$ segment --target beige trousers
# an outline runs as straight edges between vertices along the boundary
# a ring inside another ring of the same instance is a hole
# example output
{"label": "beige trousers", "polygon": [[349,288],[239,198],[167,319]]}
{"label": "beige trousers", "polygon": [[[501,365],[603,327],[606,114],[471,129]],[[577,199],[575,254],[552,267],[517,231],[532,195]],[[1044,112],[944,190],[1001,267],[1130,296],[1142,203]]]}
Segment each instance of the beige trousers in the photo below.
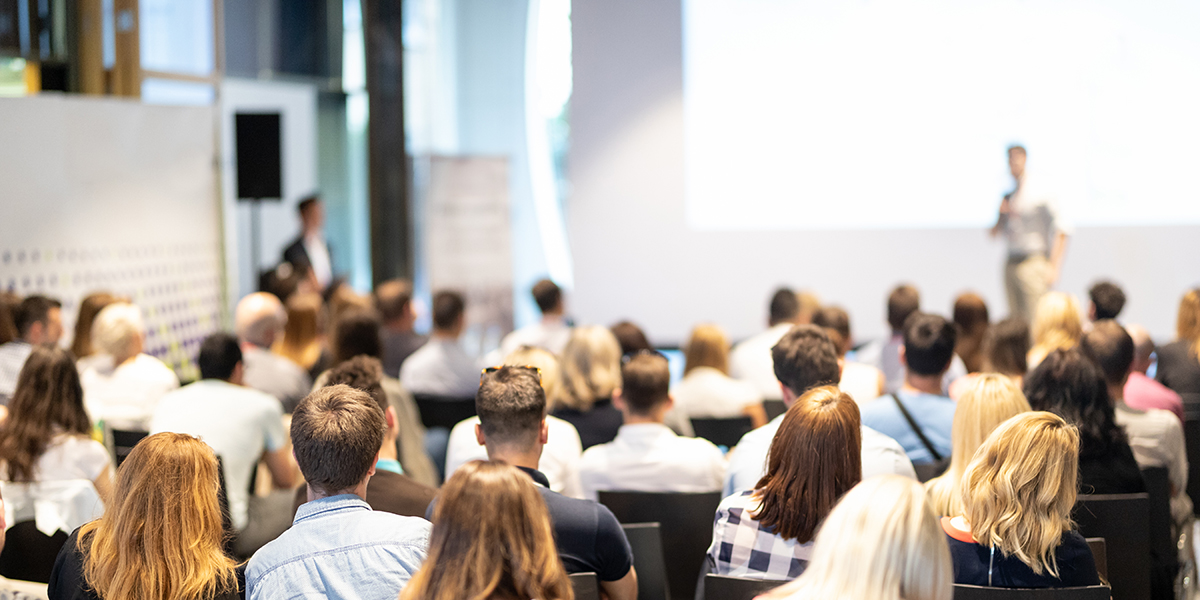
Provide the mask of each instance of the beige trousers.
{"label": "beige trousers", "polygon": [[1005,266],[1005,284],[1011,316],[1020,316],[1028,322],[1032,321],[1037,302],[1048,290],[1047,279],[1051,265],[1045,256],[1037,254],[1020,259],[1010,257]]}

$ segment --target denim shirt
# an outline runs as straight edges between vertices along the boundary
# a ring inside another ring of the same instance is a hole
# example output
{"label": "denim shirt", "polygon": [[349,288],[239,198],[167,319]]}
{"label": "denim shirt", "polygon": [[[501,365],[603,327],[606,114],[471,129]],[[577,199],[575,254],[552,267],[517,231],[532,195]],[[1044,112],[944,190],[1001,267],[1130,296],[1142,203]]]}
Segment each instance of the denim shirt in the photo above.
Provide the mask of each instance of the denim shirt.
{"label": "denim shirt", "polygon": [[251,600],[286,599],[313,597],[354,600],[394,600],[427,556],[431,524],[423,519],[373,511],[359,496],[346,494],[314,500],[299,506],[291,528],[256,552],[249,562],[246,573],[247,597]]}

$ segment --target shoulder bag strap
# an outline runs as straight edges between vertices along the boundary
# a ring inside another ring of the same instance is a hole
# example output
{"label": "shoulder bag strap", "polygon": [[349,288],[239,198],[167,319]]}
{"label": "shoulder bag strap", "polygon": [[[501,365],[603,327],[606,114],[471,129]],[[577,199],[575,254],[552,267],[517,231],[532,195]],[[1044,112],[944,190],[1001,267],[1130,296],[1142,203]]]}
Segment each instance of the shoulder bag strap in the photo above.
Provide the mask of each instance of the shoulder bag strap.
{"label": "shoulder bag strap", "polygon": [[889,394],[914,433],[915,433],[923,444],[933,457],[935,461],[941,461],[943,457],[925,435],[920,427],[895,394]]}

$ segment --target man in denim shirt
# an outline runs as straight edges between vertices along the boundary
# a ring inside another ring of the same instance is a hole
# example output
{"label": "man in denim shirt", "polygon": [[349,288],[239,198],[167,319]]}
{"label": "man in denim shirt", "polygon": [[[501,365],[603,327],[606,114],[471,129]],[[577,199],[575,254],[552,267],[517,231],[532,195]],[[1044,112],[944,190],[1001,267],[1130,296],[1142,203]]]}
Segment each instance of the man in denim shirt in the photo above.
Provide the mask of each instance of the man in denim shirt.
{"label": "man in denim shirt", "polygon": [[253,555],[246,570],[247,593],[250,600],[318,596],[332,599],[393,600],[426,558],[431,525],[423,519],[373,511],[364,499],[368,481],[374,472],[386,425],[382,411],[368,393],[339,384],[314,391],[298,405],[292,417],[291,436],[297,463],[308,484],[308,502],[299,507],[292,527]]}

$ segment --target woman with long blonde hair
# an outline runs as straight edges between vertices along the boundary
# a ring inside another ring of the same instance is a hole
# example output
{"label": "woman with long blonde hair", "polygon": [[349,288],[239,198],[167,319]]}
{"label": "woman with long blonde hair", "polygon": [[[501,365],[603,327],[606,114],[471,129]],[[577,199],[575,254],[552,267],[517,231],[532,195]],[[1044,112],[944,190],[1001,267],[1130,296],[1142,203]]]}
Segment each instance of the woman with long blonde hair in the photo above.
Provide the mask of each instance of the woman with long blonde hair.
{"label": "woman with long blonde hair", "polygon": [[549,513],[531,478],[503,462],[474,461],[464,465],[443,485],[433,512],[433,524],[428,555],[424,564],[400,594],[400,600],[574,600],[573,590],[556,548]]}
{"label": "woman with long blonde hair", "polygon": [[1187,291],[1180,302],[1177,317],[1177,340],[1157,349],[1158,362],[1156,377],[1158,381],[1180,395],[1189,418],[1194,418],[1200,404],[1200,288]]}
{"label": "woman with long blonde hair", "polygon": [[796,600],[838,598],[852,598],[856,600],[952,600],[953,571],[949,553],[937,518],[931,510],[920,484],[908,478],[896,475],[883,475],[863,481],[848,492],[829,514],[817,535],[812,559],[804,573],[795,580],[762,596],[760,600]]}
{"label": "woman with long blonde hair", "polygon": [[994,587],[1033,588],[1088,586],[1100,584],[1093,557],[1085,539],[1074,529],[1070,515],[1076,499],[1080,435],[1076,427],[1050,412],[1028,412],[1013,417],[994,430],[977,452],[964,473],[959,488],[964,511],[961,516],[942,518],[942,526],[948,536],[956,583]]}
{"label": "woman with long blonde hair", "polygon": [[599,326],[586,326],[574,328],[560,358],[561,387],[556,395],[548,401],[554,406],[553,414],[575,426],[579,433],[584,449],[613,440],[623,421],[621,413],[612,404],[612,395],[621,384],[621,348],[616,338],[609,329]]}
{"label": "woman with long blonde hair", "polygon": [[957,404],[952,429],[952,453],[951,464],[945,473],[925,483],[932,509],[940,516],[955,516],[963,513],[959,484],[963,473],[979,448],[995,428],[1013,416],[1032,410],[1020,388],[1007,376],[995,373],[981,374],[967,389]]}
{"label": "woman with long blonde hair", "polygon": [[1082,324],[1082,314],[1077,300],[1072,295],[1062,292],[1049,292],[1038,301],[1031,327],[1033,345],[1028,354],[1028,369],[1034,369],[1046,355],[1055,350],[1072,348],[1078,345],[1083,333]]}
{"label": "woman with long blonde hair", "polygon": [[148,437],[135,446],[120,468],[113,500],[102,518],[88,523],[71,535],[56,563],[48,589],[50,600],[231,600],[239,597],[244,586],[238,567],[223,552],[224,531],[218,497],[219,485],[218,462],[211,448],[196,437],[174,433],[160,433]]}

